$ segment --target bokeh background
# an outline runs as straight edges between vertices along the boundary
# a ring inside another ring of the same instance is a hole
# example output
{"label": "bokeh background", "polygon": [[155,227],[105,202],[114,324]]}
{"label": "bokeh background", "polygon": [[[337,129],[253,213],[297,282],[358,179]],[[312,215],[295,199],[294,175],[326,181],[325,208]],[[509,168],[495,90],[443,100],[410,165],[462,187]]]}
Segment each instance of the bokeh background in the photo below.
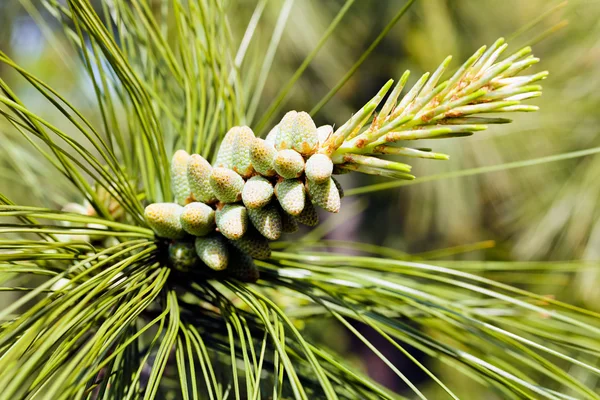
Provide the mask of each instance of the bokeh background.
{"label": "bokeh background", "polygon": [[[451,179],[440,179],[347,198],[341,214],[333,216],[316,232],[305,232],[290,239],[357,241],[391,248],[390,256],[433,260],[441,265],[456,266],[600,312],[600,270],[593,261],[600,260],[600,156],[590,156]],[[397,78],[408,68],[413,82],[425,71],[432,71],[450,53],[456,66],[480,46],[505,36],[512,51],[529,44],[541,61],[536,70],[550,70],[550,78],[543,82],[544,95],[530,103],[541,106],[539,112],[515,116],[513,124],[494,126],[469,138],[437,140],[421,144],[450,155],[450,161],[416,161],[413,170],[420,177],[538,158],[600,146],[600,0],[577,1],[517,0],[417,0],[332,98],[314,117],[318,124],[340,124],[365,103],[390,77]],[[39,1],[0,0],[0,48],[21,65],[59,91],[96,123],[100,122],[94,107],[92,88],[75,55]],[[395,0],[357,0],[289,94],[284,109],[311,110],[355,64],[406,2]],[[317,43],[344,2],[340,0],[297,0],[293,5],[256,113],[260,115]],[[21,204],[58,207],[70,201],[81,201],[70,187],[59,179],[51,196],[37,183],[53,179],[52,171],[19,134],[0,122],[0,191]],[[322,320],[307,324],[306,334],[325,335],[332,347],[363,364],[372,376],[400,392],[404,386],[366,349],[346,336],[335,324],[323,329]],[[263,58],[284,1],[269,0],[255,38],[257,42],[247,57]],[[52,122],[56,116],[42,103],[36,104],[35,92],[13,71],[0,64],[0,78],[6,81],[28,105]],[[231,14],[233,32],[241,36],[257,2],[240,0]],[[460,380],[463,376],[415,352],[442,378]],[[380,182],[376,177],[343,176],[346,187],[357,187]],[[467,380],[458,392],[468,398],[494,398],[492,394],[478,394],[475,384]],[[531,261],[548,261],[557,266],[539,271],[516,268]],[[388,348],[387,352],[400,367],[415,368]],[[426,376],[405,372],[412,380],[426,384]],[[43,32],[35,22],[42,19],[51,22]],[[572,268],[569,261],[590,261]],[[10,301],[9,294],[1,294],[0,303]],[[435,385],[426,394],[435,399]],[[330,251],[346,251],[332,245]]]}

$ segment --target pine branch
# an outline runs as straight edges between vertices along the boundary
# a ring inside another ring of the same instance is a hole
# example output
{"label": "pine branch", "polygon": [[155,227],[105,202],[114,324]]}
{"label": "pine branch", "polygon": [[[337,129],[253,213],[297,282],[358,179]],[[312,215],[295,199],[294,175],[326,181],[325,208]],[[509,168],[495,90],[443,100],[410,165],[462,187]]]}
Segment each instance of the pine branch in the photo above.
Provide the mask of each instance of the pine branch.
{"label": "pine branch", "polygon": [[[381,158],[387,155],[445,160],[448,156],[427,149],[396,146],[398,141],[467,136],[508,119],[484,116],[493,112],[534,111],[536,107],[520,103],[542,94],[538,82],[548,74],[518,75],[539,61],[526,48],[499,62],[503,41],[479,51],[442,84],[450,57],[432,74],[425,74],[401,97],[410,74],[405,73],[394,88],[390,80],[375,97],[335,131],[328,125],[317,128],[308,114],[289,112],[265,140],[256,138],[249,127],[232,127],[243,122],[249,86],[241,66],[247,43],[236,54],[227,14],[220,2],[175,2],[157,5],[143,0],[103,3],[104,21],[86,0],[45,1],[76,49],[92,84],[100,118],[100,128],[47,85],[2,54],[0,60],[23,76],[85,139],[85,143],[28,109],[5,82],[0,82],[3,117],[90,203],[64,205],[63,210],[17,205],[0,194],[0,291],[23,295],[0,311],[0,400],[20,398],[197,398],[402,399],[370,378],[360,367],[329,348],[332,338],[331,324],[362,343],[421,399],[428,393],[357,327],[362,326],[398,351],[445,395],[458,399],[454,382],[413,355],[413,347],[504,398],[597,398],[595,380],[600,374],[595,362],[600,352],[599,314],[470,272],[507,271],[512,279],[528,278],[524,271],[572,273],[584,265],[522,264],[424,263],[423,258],[491,247],[489,242],[415,255],[366,244],[325,241],[270,242],[300,223],[311,227],[320,223],[315,205],[332,212],[339,211],[344,190],[330,175],[348,170],[406,180],[413,178],[410,165]],[[308,65],[307,59],[260,121],[264,125],[285,100],[293,83]],[[353,2],[349,0],[310,57],[313,57]],[[261,1],[246,32],[251,38],[265,3]],[[178,203],[151,204],[142,218],[142,203],[175,197]],[[303,325],[318,317],[319,332],[311,334]],[[176,152],[169,170],[167,155],[178,142],[186,149]],[[369,254],[350,256],[331,252],[338,247]],[[407,10],[410,0],[384,30],[384,34]],[[249,105],[252,114],[261,94],[259,89]],[[221,137],[225,137],[215,158],[210,155]],[[261,70],[268,71],[273,58],[268,56]],[[274,35],[273,54],[280,35]]]}
{"label": "pine branch", "polygon": [[[521,102],[541,95],[541,86],[532,84],[547,77],[547,72],[523,76],[517,75],[538,62],[537,58],[530,55],[531,49],[527,47],[501,61],[497,61],[507,46],[500,38],[488,49],[482,47],[471,57],[446,81],[437,84],[450,64],[451,58],[447,58],[433,74],[425,73],[399,102],[399,97],[409,77],[408,70],[401,78],[376,116],[371,117],[391,87],[391,81],[347,122],[339,127],[320,147],[320,151],[331,157],[333,162],[341,168],[378,175],[399,169],[401,164],[379,160],[376,154],[389,154],[408,155],[406,151],[396,150],[394,145],[400,141],[468,136],[475,132],[487,129],[487,124],[504,123],[509,120],[477,116],[486,113],[521,112],[537,111],[537,107],[525,105]],[[431,154],[417,149],[409,149],[410,156],[434,159],[447,159],[446,155]],[[415,178],[406,173],[405,179]]]}

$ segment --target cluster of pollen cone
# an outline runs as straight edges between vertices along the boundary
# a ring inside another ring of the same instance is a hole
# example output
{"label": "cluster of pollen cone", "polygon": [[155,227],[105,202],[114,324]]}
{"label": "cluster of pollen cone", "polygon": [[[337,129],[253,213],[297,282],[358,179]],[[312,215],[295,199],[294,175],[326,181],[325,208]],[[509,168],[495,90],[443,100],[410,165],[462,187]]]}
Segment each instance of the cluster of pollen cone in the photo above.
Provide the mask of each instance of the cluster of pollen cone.
{"label": "cluster of pollen cone", "polygon": [[255,281],[258,277],[258,270],[252,260],[270,257],[269,241],[280,239],[282,232],[296,232],[299,223],[314,227],[318,222],[317,206],[336,214],[339,210],[343,193],[338,183],[332,176],[334,165],[329,156],[318,151],[333,131],[328,125],[317,128],[311,117],[305,112],[289,111],[265,139],[257,138],[248,126],[234,127],[224,137],[213,166],[202,156],[179,150],[174,154],[171,165],[172,187],[176,203],[152,203],[145,208],[145,219],[160,238],[171,239],[169,251],[171,260],[177,267],[188,268],[201,261],[211,269],[226,276],[245,281]]}
{"label": "cluster of pollen cone", "polygon": [[404,96],[399,98],[409,78],[408,70],[404,73],[376,115],[376,110],[394,83],[389,80],[375,96],[334,132],[332,127],[327,125],[317,128],[308,113],[289,111],[264,140],[256,137],[249,127],[234,127],[225,135],[213,166],[200,155],[177,151],[172,160],[172,185],[177,203],[153,203],[146,208],[145,215],[148,223],[159,237],[170,239],[170,259],[176,267],[188,268],[200,260],[216,273],[246,281],[258,279],[258,271],[252,260],[268,258],[270,254],[269,241],[278,239],[282,233],[296,231],[298,222],[312,227],[318,223],[317,206],[334,213],[339,212],[342,190],[331,173],[356,172],[399,179],[414,179],[409,164],[386,159],[388,155],[443,160],[449,156],[419,147],[405,147],[398,142],[468,136],[486,129],[488,124],[508,123],[509,119],[485,117],[487,113],[526,112],[538,110],[536,106],[521,104],[525,100],[540,96],[543,88],[536,83],[548,77],[546,71],[530,75],[518,75],[538,62],[527,46],[499,62],[499,57],[508,46],[500,38],[489,48],[481,47],[445,81],[439,83],[450,63],[451,57],[446,58],[433,74],[425,73]]}

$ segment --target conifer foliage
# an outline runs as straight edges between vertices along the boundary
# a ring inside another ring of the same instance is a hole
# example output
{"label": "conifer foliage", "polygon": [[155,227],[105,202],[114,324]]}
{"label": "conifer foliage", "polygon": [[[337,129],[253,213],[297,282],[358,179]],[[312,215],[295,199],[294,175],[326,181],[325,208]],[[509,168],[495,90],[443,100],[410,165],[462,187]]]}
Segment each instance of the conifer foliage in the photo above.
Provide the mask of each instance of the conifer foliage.
{"label": "conifer foliage", "polygon": [[[391,79],[378,94],[335,132],[327,124],[318,128],[307,112],[288,111],[265,139],[257,138],[249,126],[234,126],[225,135],[218,150],[214,167],[199,154],[188,155],[184,150],[177,150],[171,160],[171,177],[173,196],[184,209],[173,203],[152,204],[146,207],[146,219],[157,235],[169,239],[182,239],[186,233],[198,237],[209,235],[222,235],[241,251],[245,248],[268,247],[266,240],[277,240],[282,234],[282,216],[269,202],[278,201],[282,211],[303,224],[316,227],[319,219],[313,204],[331,213],[339,212],[343,195],[332,177],[335,164],[337,173],[347,170],[402,179],[414,179],[410,165],[382,159],[378,155],[386,154],[447,160],[447,155],[394,145],[399,141],[470,135],[486,128],[486,123],[501,123],[509,120],[479,117],[474,115],[495,112],[535,111],[537,107],[520,104],[525,100],[541,95],[541,86],[532,84],[546,78],[547,72],[516,76],[540,60],[530,55],[531,49],[525,48],[502,61],[497,61],[507,46],[501,38],[488,49],[482,47],[447,80],[438,84],[452,58],[447,58],[433,74],[425,73],[405,96],[398,99],[409,77],[408,72],[403,75],[376,117],[371,117],[393,84]],[[262,235],[246,235],[250,224]],[[225,252],[226,240],[222,240],[221,252]],[[271,252],[266,250],[262,253],[267,259]],[[237,242],[243,238],[244,246]]]}
{"label": "conifer foliage", "polygon": [[[391,80],[357,112],[318,127],[319,115],[283,110],[292,86],[343,21],[355,0],[346,0],[312,52],[273,99],[263,99],[263,90],[294,1],[257,1],[243,34],[232,28],[231,17],[245,1],[122,0],[102,1],[97,11],[90,0],[41,1],[57,24],[46,25],[33,6],[29,8],[70,75],[84,74],[92,90],[80,90],[90,108],[76,107],[68,98],[0,51],[0,62],[28,85],[27,93],[38,95],[33,103],[0,78],[0,117],[15,139],[0,147],[1,155],[22,160],[22,171],[39,170],[23,179],[36,195],[22,200],[0,193],[0,292],[18,293],[0,312],[0,400],[29,399],[364,399],[426,398],[426,391],[377,344],[385,342],[427,377],[437,393],[456,399],[460,386],[414,355],[416,351],[451,368],[455,373],[501,398],[597,398],[600,317],[594,312],[491,279],[463,268],[438,265],[382,247],[322,240],[322,218],[343,209],[344,189],[334,175],[352,172],[404,180],[414,179],[410,166],[396,157],[444,160],[449,156],[407,144],[414,140],[467,136],[510,120],[486,114],[537,110],[523,102],[541,94],[539,83],[548,73],[527,73],[538,61],[527,47],[504,58],[504,40],[482,48],[455,70],[448,57],[434,73],[422,75],[410,89],[406,72],[394,87]],[[330,345],[338,340],[336,331],[354,336],[404,383],[407,393],[395,394]],[[256,49],[255,32],[270,25],[268,49]],[[380,37],[399,21],[415,0],[408,0],[398,9]],[[306,237],[286,236],[299,230],[299,224],[317,228]],[[555,268],[542,263],[526,266],[540,275]],[[267,6],[277,9],[276,20],[265,23]],[[349,247],[358,254],[350,256],[330,250]],[[317,321],[317,332],[306,327]],[[277,114],[280,122],[268,126]]]}

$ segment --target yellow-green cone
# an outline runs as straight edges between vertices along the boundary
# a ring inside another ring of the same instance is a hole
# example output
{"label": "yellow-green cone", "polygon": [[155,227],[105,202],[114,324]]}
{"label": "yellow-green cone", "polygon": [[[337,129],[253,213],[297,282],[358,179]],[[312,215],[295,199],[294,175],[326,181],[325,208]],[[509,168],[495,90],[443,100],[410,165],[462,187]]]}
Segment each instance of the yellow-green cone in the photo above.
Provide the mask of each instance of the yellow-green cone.
{"label": "yellow-green cone", "polygon": [[331,159],[327,156],[323,154],[314,154],[306,161],[305,172],[307,178],[317,183],[322,183],[326,181],[331,177],[333,169],[333,163]]}
{"label": "yellow-green cone", "polygon": [[226,204],[221,210],[217,210],[216,215],[216,224],[223,236],[231,240],[236,240],[241,238],[246,233],[248,226],[248,217],[247,210],[244,206],[237,204]]}
{"label": "yellow-green cone", "polygon": [[309,181],[307,187],[310,198],[312,202],[327,211],[335,213],[340,211],[341,202],[340,195],[333,179],[329,178],[329,180],[324,183],[317,183]]}
{"label": "yellow-green cone", "polygon": [[273,203],[259,209],[248,209],[249,218],[253,226],[259,231],[261,235],[270,240],[276,240],[280,238],[282,231],[282,219],[280,213]]}
{"label": "yellow-green cone", "polygon": [[227,276],[238,280],[242,282],[253,283],[259,279],[259,271],[253,261],[252,257],[245,253],[234,248],[232,248],[230,254],[230,258],[227,270]]}
{"label": "yellow-green cone", "polygon": [[308,113],[304,112],[298,112],[295,119],[294,123],[292,136],[293,140],[292,148],[304,156],[310,156],[316,152],[319,144],[316,125]]}
{"label": "yellow-green cone", "polygon": [[227,268],[229,259],[229,251],[224,237],[219,234],[214,234],[209,236],[196,238],[195,243],[195,250],[198,257],[210,268],[217,271],[220,271]]}
{"label": "yellow-green cone", "polygon": [[304,225],[312,227],[318,225],[319,221],[318,213],[313,205],[310,201],[307,201],[303,210],[298,216],[294,217],[296,220]]}
{"label": "yellow-green cone", "polygon": [[274,167],[276,172],[284,178],[289,179],[300,177],[303,173],[305,164],[302,155],[294,150],[285,149],[278,151],[274,161]]}
{"label": "yellow-green cone", "polygon": [[294,141],[293,137],[295,120],[298,113],[295,111],[288,111],[284,116],[280,122],[277,127],[274,145],[277,150],[287,149],[291,149],[293,145]]}
{"label": "yellow-green cone", "polygon": [[185,206],[180,216],[182,228],[188,233],[195,236],[204,236],[215,230],[215,211],[209,206],[200,202],[194,202]]}
{"label": "yellow-green cone", "polygon": [[261,176],[254,176],[245,183],[242,193],[242,199],[245,206],[249,209],[254,209],[263,207],[269,203],[274,193],[274,189],[270,181]]}
{"label": "yellow-green cone", "polygon": [[233,203],[239,201],[241,198],[241,194],[245,183],[242,177],[234,171],[226,168],[217,167],[212,170],[210,178],[210,185],[214,193],[218,200],[224,203]]}
{"label": "yellow-green cone", "polygon": [[174,268],[183,272],[186,272],[195,267],[199,264],[199,260],[192,242],[176,241],[169,244],[169,264]]}
{"label": "yellow-green cone", "polygon": [[250,229],[243,237],[237,240],[230,241],[228,242],[239,250],[248,254],[253,258],[258,259],[265,259],[269,258],[271,254],[271,250],[269,246],[268,240],[259,233],[253,229]]}
{"label": "yellow-green cone", "polygon": [[182,205],[184,205],[191,192],[187,177],[187,164],[190,156],[185,150],[177,150],[172,158],[170,171],[171,175],[171,183],[176,202]]}
{"label": "yellow-green cone", "polygon": [[235,135],[232,150],[231,169],[236,172],[244,178],[248,178],[253,174],[254,170],[251,160],[250,154],[250,150],[255,137],[253,132],[248,126],[244,126],[240,127],[235,127]]}
{"label": "yellow-green cone", "polygon": [[219,167],[231,169],[232,165],[233,150],[234,144],[237,134],[237,126],[229,130],[226,134],[221,142],[214,165],[215,167]]}
{"label": "yellow-green cone", "polygon": [[271,143],[259,138],[255,138],[252,143],[250,151],[251,162],[255,170],[264,176],[275,176],[274,163],[277,151]]}
{"label": "yellow-green cone", "polygon": [[340,194],[334,182],[331,178],[324,183],[316,183],[309,180],[308,182],[307,189],[310,197],[313,204],[317,205],[329,212],[336,213],[340,211],[341,201]]}
{"label": "yellow-green cone", "polygon": [[279,125],[275,125],[266,136],[265,141],[266,142],[274,147],[275,147],[275,144],[276,140],[279,130]]}
{"label": "yellow-green cone", "polygon": [[317,132],[317,128],[309,114],[305,112],[288,111],[284,116],[278,126],[275,138],[275,148],[279,150],[286,149],[293,149],[305,156],[313,155],[317,150],[319,143]]}
{"label": "yellow-green cone", "polygon": [[297,232],[299,228],[298,223],[295,218],[283,210],[279,203],[273,201],[272,205],[276,208],[279,215],[281,219],[282,227],[282,233],[293,233]]}
{"label": "yellow-green cone", "polygon": [[188,160],[187,169],[187,179],[192,193],[197,201],[205,203],[213,203],[216,199],[210,184],[210,177],[212,173],[212,167],[208,161],[198,154],[192,154]]}
{"label": "yellow-green cone", "polygon": [[285,179],[285,180],[278,182],[275,187],[275,193],[282,208],[286,212],[291,215],[299,215],[303,210],[305,203],[305,191],[303,183],[297,179]]}
{"label": "yellow-green cone", "polygon": [[175,203],[154,203],[147,206],[144,213],[146,220],[150,226],[159,237],[170,239],[179,239],[185,237],[185,232],[181,224],[180,217],[183,210],[183,207]]}
{"label": "yellow-green cone", "polygon": [[344,195],[344,191],[342,186],[336,178],[332,177],[331,178],[335,185],[338,190],[340,197],[340,199],[343,199]]}

